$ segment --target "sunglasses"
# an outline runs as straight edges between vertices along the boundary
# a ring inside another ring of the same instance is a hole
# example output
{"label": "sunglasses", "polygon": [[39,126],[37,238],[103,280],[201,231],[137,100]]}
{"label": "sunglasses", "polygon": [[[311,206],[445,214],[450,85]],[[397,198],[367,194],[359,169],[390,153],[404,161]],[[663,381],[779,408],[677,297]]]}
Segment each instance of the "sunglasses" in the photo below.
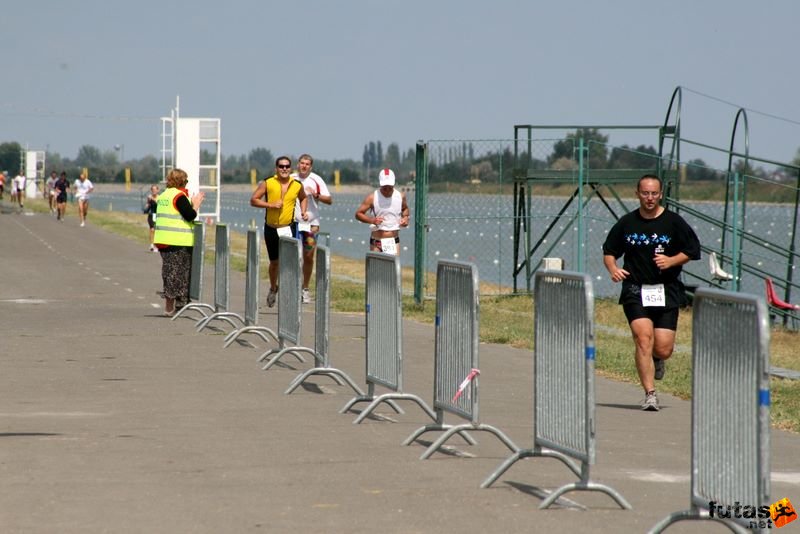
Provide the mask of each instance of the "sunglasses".
{"label": "sunglasses", "polygon": [[286,165],[279,165],[281,164],[277,165],[277,168],[282,169],[290,169],[291,167],[291,165],[290,164]]}

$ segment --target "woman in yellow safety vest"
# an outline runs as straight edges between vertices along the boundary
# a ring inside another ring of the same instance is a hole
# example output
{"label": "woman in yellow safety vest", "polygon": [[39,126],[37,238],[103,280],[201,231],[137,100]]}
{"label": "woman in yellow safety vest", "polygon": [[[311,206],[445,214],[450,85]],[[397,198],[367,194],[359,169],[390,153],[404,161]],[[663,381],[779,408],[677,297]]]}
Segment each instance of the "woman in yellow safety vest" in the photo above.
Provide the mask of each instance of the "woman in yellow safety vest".
{"label": "woman in yellow safety vest", "polygon": [[186,188],[188,181],[188,174],[180,169],[174,169],[167,174],[165,191],[158,196],[157,201],[154,243],[161,255],[162,263],[163,296],[165,300],[165,316],[173,316],[177,310],[189,303],[189,292],[192,250],[194,241],[193,222],[205,196],[204,192],[200,192],[189,198]]}

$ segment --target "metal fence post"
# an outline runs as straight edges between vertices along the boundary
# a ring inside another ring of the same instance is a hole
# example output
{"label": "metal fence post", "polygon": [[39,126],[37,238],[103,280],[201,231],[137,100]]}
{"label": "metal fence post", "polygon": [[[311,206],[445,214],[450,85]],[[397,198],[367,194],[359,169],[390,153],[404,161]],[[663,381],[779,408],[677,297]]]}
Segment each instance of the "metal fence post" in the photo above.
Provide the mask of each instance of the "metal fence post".
{"label": "metal fence post", "polygon": [[427,185],[427,144],[419,140],[416,145],[416,164],[414,225],[415,231],[414,292],[415,303],[420,304],[424,298],[424,284],[427,254]]}
{"label": "metal fence post", "polygon": [[258,363],[269,359],[262,369],[267,370],[286,354],[293,354],[301,363],[306,361],[299,353],[307,348],[293,345],[287,346],[287,340],[291,345],[299,342],[302,319],[301,299],[302,281],[302,253],[300,241],[293,237],[281,236],[279,243],[279,256],[278,329],[278,337],[279,347],[271,349],[265,352],[257,359]]}
{"label": "metal fence post", "polygon": [[[375,252],[368,252],[365,259],[366,277],[365,303],[366,315],[366,379],[368,387],[367,394],[354,397],[339,411],[344,414],[355,404],[361,402],[371,402],[352,423],[357,424],[372,413],[379,404],[386,402],[398,413],[405,413],[393,401],[397,399],[412,400],[434,420],[436,414],[419,396],[403,392],[401,272],[399,258],[393,255]],[[376,384],[388,388],[391,392],[376,397],[375,393]]]}
{"label": "metal fence post", "polygon": [[230,227],[225,224],[217,224],[215,231],[215,264],[214,313],[202,319],[197,322],[196,330],[200,332],[214,320],[223,320],[235,328],[238,324],[233,321],[231,317],[243,320],[236,314],[228,311],[230,304],[229,296],[230,290],[229,282],[230,260]]}
{"label": "metal fence post", "polygon": [[733,531],[764,528],[752,524],[755,520],[736,516],[736,508],[749,508],[756,510],[769,505],[770,487],[769,442],[770,425],[769,346],[770,334],[766,304],[763,298],[734,292],[700,287],[695,294],[693,315],[692,452],[690,510],[672,513],[652,528],[651,533],[658,533],[674,522],[682,520],[720,520]]}
{"label": "metal fence post", "polygon": [[[533,448],[517,451],[510,457],[481,484],[487,488],[518,460],[528,457],[545,456],[561,460],[580,478],[579,482],[565,485],[554,491],[541,503],[540,508],[547,508],[566,492],[576,490],[604,492],[624,508],[631,509],[630,505],[615,489],[590,481],[590,466],[594,464],[595,455],[594,330],[594,298],[591,280],[588,275],[574,272],[539,270],[534,276],[534,407]],[[570,458],[581,461],[580,470]]]}
{"label": "metal fence post", "polygon": [[203,285],[205,252],[205,225],[201,222],[195,221],[193,227],[194,237],[191,264],[189,299],[195,301],[189,303],[175,313],[171,320],[174,320],[183,314],[190,311],[197,311],[204,317],[208,316],[205,310],[213,313],[214,309],[212,305],[202,302]]}
{"label": "metal fence post", "polygon": [[263,341],[278,340],[278,335],[272,330],[264,326],[258,326],[258,310],[260,274],[260,244],[261,240],[257,228],[251,227],[247,232],[245,300],[245,307],[244,318],[239,318],[245,326],[232,331],[225,337],[223,348],[227,348],[241,336],[247,333],[257,334]]}
{"label": "metal fence post", "polygon": [[[441,260],[437,264],[434,375],[434,405],[437,416],[434,424],[425,425],[411,434],[402,444],[409,445],[425,433],[431,431],[445,431],[442,435],[427,448],[420,458],[425,459],[439,449],[449,438],[458,433],[472,445],[475,441],[467,434],[467,430],[486,431],[495,435],[513,452],[519,448],[501,431],[495,427],[479,422],[479,388],[478,327],[479,319],[478,278],[477,267],[471,263]],[[452,413],[469,421],[465,424],[455,425],[444,425],[444,411]]]}
{"label": "metal fence post", "polygon": [[308,378],[314,375],[326,375],[331,377],[341,385],[345,382],[359,395],[365,394],[344,371],[331,366],[329,354],[330,293],[330,266],[331,262],[330,253],[327,247],[318,244],[316,251],[316,266],[315,337],[314,349],[304,349],[315,357],[317,366],[298,375],[290,384],[284,394],[290,394]]}

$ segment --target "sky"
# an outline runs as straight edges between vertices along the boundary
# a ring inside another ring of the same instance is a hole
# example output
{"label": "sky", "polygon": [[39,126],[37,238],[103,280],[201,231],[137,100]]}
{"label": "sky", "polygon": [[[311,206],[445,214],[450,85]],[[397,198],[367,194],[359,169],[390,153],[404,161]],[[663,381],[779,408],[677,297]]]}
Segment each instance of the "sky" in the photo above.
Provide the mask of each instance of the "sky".
{"label": "sky", "polygon": [[[180,98],[180,117],[221,118],[221,154],[242,155],[259,146],[295,156],[307,151],[319,159],[360,159],[366,142],[397,143],[404,152],[419,140],[460,139],[512,139],[515,124],[556,125],[663,125],[674,90],[682,86],[681,127],[684,138],[718,147],[728,147],[738,107],[747,111],[750,154],[790,162],[800,146],[800,121],[797,22],[800,18],[800,2],[793,0],[673,0],[665,3],[646,0],[491,0],[317,0],[190,0],[27,0],[2,7],[2,44],[0,48],[0,142],[16,141],[31,149],[43,149],[73,159],[83,144],[106,150],[122,147],[126,159],[161,153],[161,117],[168,117]],[[615,133],[609,141],[615,145],[657,145],[657,134],[648,130]],[[683,158],[700,157],[713,165],[722,165],[724,155],[682,149]],[[744,132],[738,129],[736,149],[744,150]]]}

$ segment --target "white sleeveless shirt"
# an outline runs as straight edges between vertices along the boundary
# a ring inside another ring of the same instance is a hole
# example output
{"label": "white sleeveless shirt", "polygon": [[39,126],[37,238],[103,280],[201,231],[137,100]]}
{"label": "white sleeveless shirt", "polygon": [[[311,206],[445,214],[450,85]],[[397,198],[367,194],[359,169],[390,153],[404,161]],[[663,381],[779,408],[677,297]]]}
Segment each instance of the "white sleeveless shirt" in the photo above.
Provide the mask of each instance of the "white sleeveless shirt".
{"label": "white sleeveless shirt", "polygon": [[402,196],[400,192],[395,189],[391,197],[386,197],[381,194],[379,190],[375,190],[373,197],[373,203],[372,210],[375,217],[383,217],[383,222],[375,227],[376,230],[391,231],[400,230],[400,221],[402,213]]}

